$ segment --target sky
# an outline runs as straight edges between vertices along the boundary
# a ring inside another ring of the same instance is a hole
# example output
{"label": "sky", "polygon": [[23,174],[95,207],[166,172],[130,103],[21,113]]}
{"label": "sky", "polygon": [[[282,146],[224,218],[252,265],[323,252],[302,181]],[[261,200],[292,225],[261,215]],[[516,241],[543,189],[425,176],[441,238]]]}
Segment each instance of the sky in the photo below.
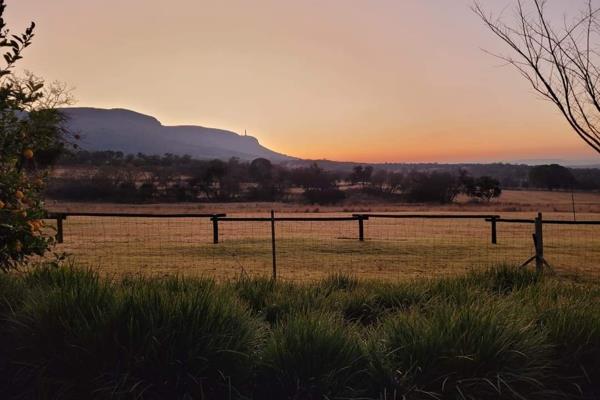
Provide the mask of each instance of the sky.
{"label": "sky", "polygon": [[[19,66],[49,80],[60,80],[73,87],[78,107],[127,108],[156,117],[165,125],[198,125],[227,129],[257,137],[262,144],[274,150],[301,158],[385,162],[480,162],[549,159],[600,161],[600,157],[578,139],[552,105],[536,96],[519,74],[482,50],[507,53],[506,49],[490,34],[470,9],[471,0],[101,0],[7,0],[6,19],[10,28],[21,32],[32,19],[37,23],[36,38]],[[556,12],[573,14],[584,4],[584,0],[550,0]],[[483,5],[511,17],[510,0],[481,0]]]}

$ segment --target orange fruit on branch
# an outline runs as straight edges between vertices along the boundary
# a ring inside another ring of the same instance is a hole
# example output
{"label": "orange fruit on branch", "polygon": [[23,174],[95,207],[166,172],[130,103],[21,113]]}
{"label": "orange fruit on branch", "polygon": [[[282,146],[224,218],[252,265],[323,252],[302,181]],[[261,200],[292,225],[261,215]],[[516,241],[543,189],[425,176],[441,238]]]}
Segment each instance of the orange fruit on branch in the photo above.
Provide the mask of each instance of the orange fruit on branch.
{"label": "orange fruit on branch", "polygon": [[28,148],[23,151],[23,156],[27,159],[32,159],[34,154],[32,150]]}

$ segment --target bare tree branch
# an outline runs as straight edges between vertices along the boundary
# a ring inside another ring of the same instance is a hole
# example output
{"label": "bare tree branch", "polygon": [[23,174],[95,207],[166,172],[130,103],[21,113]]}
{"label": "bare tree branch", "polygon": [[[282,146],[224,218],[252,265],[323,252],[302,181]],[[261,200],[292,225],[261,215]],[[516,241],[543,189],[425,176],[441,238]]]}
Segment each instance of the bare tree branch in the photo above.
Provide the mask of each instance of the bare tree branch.
{"label": "bare tree branch", "polygon": [[512,24],[508,24],[486,12],[479,2],[475,1],[472,9],[490,31],[510,48],[513,56],[495,55],[514,67],[530,84],[537,93],[554,104],[578,136],[589,146],[600,154],[600,93],[597,85],[600,81],[600,9],[594,9],[590,0],[579,18],[570,23],[565,19],[560,30],[555,29],[546,10],[546,0],[516,0],[515,20]]}

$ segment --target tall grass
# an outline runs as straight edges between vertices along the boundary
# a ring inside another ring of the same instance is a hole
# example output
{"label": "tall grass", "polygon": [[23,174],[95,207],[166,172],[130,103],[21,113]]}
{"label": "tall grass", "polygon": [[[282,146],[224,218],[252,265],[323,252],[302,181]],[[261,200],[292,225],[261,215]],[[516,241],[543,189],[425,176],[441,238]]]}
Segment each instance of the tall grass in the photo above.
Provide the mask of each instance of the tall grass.
{"label": "tall grass", "polygon": [[320,399],[355,398],[363,393],[366,376],[367,364],[361,339],[353,329],[344,325],[338,317],[324,313],[296,314],[277,326],[263,349],[259,382],[258,398],[297,399]]}
{"label": "tall grass", "polygon": [[247,385],[252,373],[252,360],[256,353],[262,330],[261,326],[235,298],[209,284],[191,285],[174,280],[129,282],[120,288],[102,281],[92,272],[68,270],[45,270],[24,278],[31,288],[20,308],[6,317],[7,352],[14,363],[15,372],[11,383],[16,392],[26,393],[32,397],[86,398],[92,393],[98,397],[199,398],[232,397],[240,387]]}
{"label": "tall grass", "polygon": [[40,268],[23,275],[0,275],[0,398],[234,399],[475,399],[600,398],[600,285],[563,282],[521,269],[501,267],[454,278],[394,284],[364,281],[338,274],[315,284],[276,283],[266,279],[242,279],[218,284],[210,280],[130,278],[119,281],[102,280],[94,272],[72,268]]}
{"label": "tall grass", "polygon": [[536,329],[529,319],[520,317],[511,306],[484,302],[458,308],[443,304],[426,312],[411,312],[390,317],[382,326],[382,361],[375,364],[378,376],[388,378],[387,386],[406,395],[412,394],[454,398],[545,398],[549,395],[546,389],[551,376],[551,347],[545,340],[544,333]]}

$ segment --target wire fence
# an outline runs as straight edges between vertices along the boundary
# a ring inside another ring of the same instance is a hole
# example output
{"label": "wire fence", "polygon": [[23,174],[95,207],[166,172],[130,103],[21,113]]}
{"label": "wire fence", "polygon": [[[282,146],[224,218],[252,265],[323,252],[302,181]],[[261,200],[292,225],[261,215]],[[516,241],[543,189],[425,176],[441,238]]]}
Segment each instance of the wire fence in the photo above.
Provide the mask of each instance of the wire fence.
{"label": "wire fence", "polygon": [[[73,213],[51,215],[56,226],[59,243],[56,250],[67,254],[79,265],[98,269],[105,274],[185,275],[206,276],[219,279],[229,279],[241,276],[271,276],[290,281],[308,281],[320,279],[332,273],[350,274],[360,278],[394,280],[457,274],[470,270],[502,264],[521,265],[528,260],[538,267],[545,261],[548,269],[562,275],[576,276],[596,280],[600,275],[600,221],[575,222],[534,219],[505,219],[498,215],[444,214],[280,214],[270,216],[241,214],[141,214]],[[538,225],[542,225],[543,235],[535,236]]]}

